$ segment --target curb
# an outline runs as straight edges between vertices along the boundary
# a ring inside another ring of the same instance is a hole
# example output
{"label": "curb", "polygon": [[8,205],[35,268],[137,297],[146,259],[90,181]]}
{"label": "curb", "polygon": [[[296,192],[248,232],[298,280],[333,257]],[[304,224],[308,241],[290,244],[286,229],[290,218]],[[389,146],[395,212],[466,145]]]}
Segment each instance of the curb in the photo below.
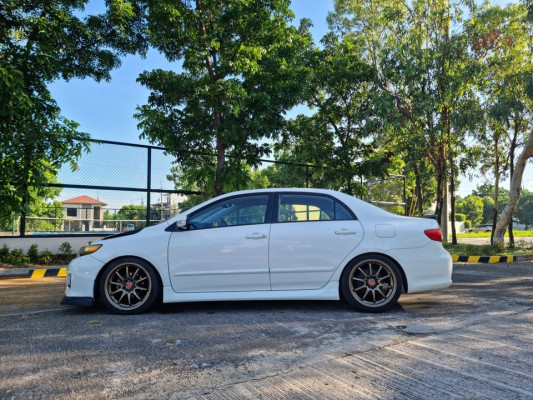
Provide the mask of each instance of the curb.
{"label": "curb", "polygon": [[525,255],[502,256],[470,256],[452,255],[452,262],[471,263],[507,263],[518,262],[529,261],[533,260],[533,254],[523,254]]}
{"label": "curb", "polygon": [[32,279],[47,277],[63,277],[67,276],[67,267],[52,267],[50,268],[13,268],[0,270],[0,279],[5,278],[34,278]]}

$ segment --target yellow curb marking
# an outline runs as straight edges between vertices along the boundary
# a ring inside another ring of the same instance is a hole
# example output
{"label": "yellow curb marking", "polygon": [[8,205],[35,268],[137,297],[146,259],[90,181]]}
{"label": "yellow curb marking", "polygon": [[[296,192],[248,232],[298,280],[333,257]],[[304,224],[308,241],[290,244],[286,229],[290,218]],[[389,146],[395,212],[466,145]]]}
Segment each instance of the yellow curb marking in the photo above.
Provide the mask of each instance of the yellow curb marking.
{"label": "yellow curb marking", "polygon": [[[51,270],[45,268],[41,269],[36,269],[32,271],[30,278],[34,278],[53,277],[63,277],[67,276],[67,268],[53,269],[55,268],[49,269]],[[47,271],[52,271],[52,273],[48,273],[48,275],[46,275]]]}
{"label": "yellow curb marking", "polygon": [[500,256],[490,256],[489,261],[489,263],[498,263],[500,260]]}
{"label": "yellow curb marking", "polygon": [[32,274],[31,277],[32,278],[40,278],[44,277],[45,274],[47,270],[45,269],[35,269]]}

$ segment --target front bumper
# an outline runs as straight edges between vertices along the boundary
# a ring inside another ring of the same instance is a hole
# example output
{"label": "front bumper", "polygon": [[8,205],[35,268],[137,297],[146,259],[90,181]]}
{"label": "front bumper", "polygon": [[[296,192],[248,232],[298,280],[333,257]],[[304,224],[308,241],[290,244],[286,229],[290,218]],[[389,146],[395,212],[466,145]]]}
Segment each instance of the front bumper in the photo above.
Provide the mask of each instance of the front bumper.
{"label": "front bumper", "polygon": [[67,275],[65,295],[65,299],[88,299],[86,298],[94,299],[95,282],[99,272],[105,264],[91,255],[86,255],[72,260],[67,269]]}
{"label": "front bumper", "polygon": [[71,297],[65,296],[60,303],[62,305],[82,306],[86,306],[88,307],[93,306],[95,302],[94,298],[90,297]]}

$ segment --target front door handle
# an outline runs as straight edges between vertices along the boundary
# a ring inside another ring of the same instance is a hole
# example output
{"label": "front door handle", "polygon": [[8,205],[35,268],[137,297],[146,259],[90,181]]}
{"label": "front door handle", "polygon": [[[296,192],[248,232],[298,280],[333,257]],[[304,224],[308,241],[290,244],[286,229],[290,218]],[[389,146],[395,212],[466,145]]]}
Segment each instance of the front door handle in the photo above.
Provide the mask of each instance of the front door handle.
{"label": "front door handle", "polygon": [[335,234],[338,235],[354,235],[358,233],[355,231],[351,231],[347,229],[343,229],[341,230],[335,231]]}
{"label": "front door handle", "polygon": [[250,235],[246,235],[246,238],[249,239],[262,239],[267,237],[267,235],[265,234],[253,233]]}

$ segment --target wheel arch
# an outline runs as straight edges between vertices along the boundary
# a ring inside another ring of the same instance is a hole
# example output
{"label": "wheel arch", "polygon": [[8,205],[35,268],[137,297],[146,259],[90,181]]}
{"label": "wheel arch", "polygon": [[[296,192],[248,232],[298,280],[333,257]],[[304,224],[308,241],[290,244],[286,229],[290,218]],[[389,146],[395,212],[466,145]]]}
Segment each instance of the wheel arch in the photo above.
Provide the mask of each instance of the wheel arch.
{"label": "wheel arch", "polygon": [[[101,294],[99,288],[99,284],[103,273],[107,266],[116,261],[121,259],[128,258],[134,258],[142,261],[147,263],[153,269],[156,276],[161,289],[163,288],[162,279],[158,270],[152,263],[144,258],[138,256],[132,255],[123,255],[114,258],[110,260],[102,266],[98,273],[94,282],[93,291],[93,295],[96,302],[100,298]],[[161,291],[160,297],[162,297],[162,289]],[[161,298],[157,300],[161,301]]]}
{"label": "wheel arch", "polygon": [[360,254],[348,261],[344,267],[339,279],[339,283],[338,288],[339,292],[339,296],[342,300],[343,297],[341,287],[342,282],[342,278],[348,268],[351,264],[356,262],[361,259],[368,258],[378,255],[386,258],[392,262],[397,267],[400,272],[402,279],[402,288],[406,294],[408,291],[408,282],[403,268],[399,262],[392,257],[384,253],[376,252],[370,252],[366,253]]}

